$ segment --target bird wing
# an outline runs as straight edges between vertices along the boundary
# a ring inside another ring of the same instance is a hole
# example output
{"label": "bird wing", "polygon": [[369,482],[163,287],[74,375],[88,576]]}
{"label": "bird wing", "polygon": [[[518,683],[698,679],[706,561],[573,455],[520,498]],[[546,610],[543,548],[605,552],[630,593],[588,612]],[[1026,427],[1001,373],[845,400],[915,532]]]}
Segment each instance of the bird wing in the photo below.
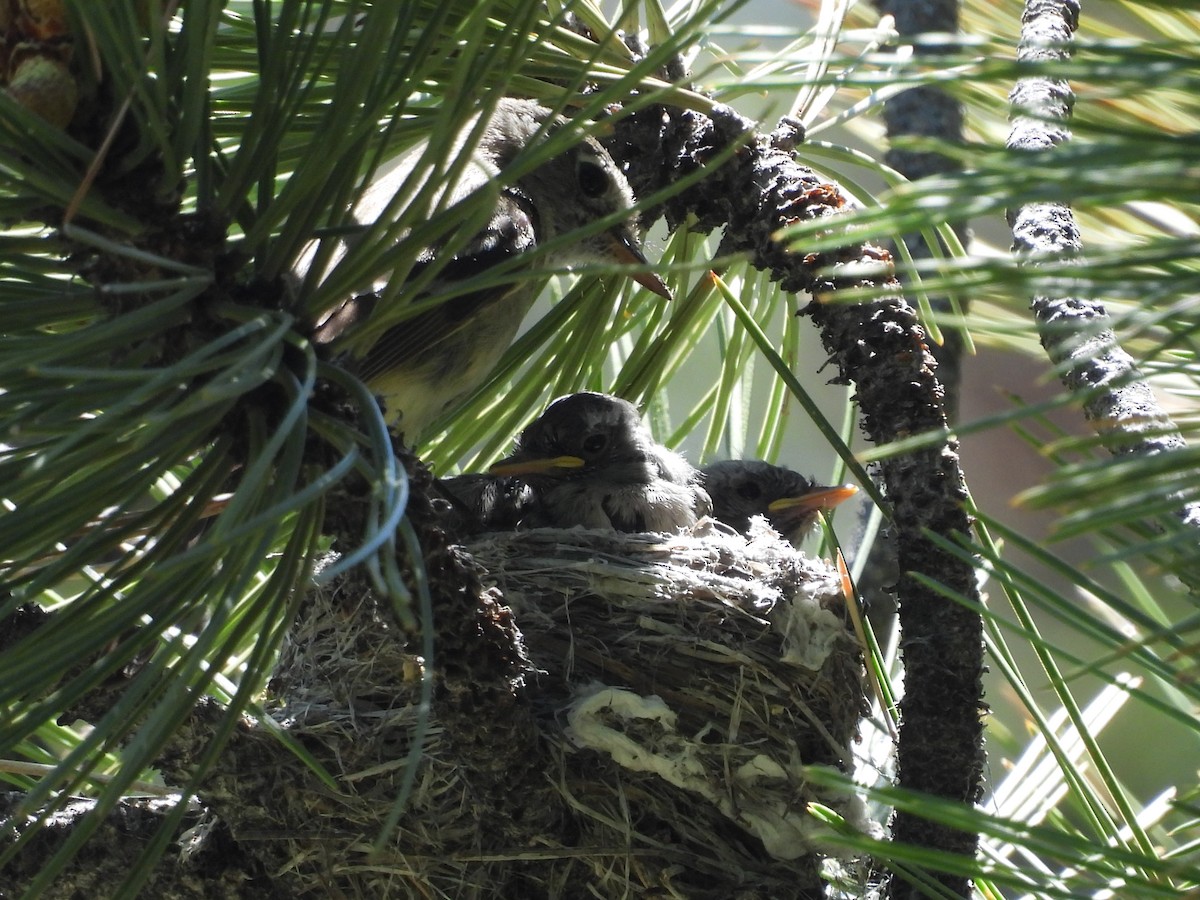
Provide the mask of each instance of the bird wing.
{"label": "bird wing", "polygon": [[[369,238],[372,231],[386,226],[385,218],[395,198],[402,193],[415,200],[427,185],[431,172],[424,168],[418,184],[416,172],[421,161],[432,152],[451,160],[464,152],[466,138],[476,122],[473,118],[444,150],[425,140],[380,166],[354,208],[352,216],[354,223],[364,227],[359,232],[338,238],[335,250],[324,268],[322,280],[332,273],[351,249]],[[428,201],[431,212],[449,207],[476,191],[499,174],[499,169],[476,146],[455,181],[436,184]],[[390,273],[386,273],[374,284],[375,292],[352,296],[326,312],[316,323],[312,337],[318,343],[327,343],[344,334],[351,325],[364,321],[374,309],[377,292],[387,284]],[[305,247],[292,270],[293,277],[306,278],[321,241],[314,240]],[[495,215],[488,227],[456,256],[469,259],[477,241],[486,243],[496,219]],[[425,249],[411,272],[414,277],[434,259],[434,250]],[[456,275],[448,270],[443,276],[450,279],[467,277],[470,273]]]}
{"label": "bird wing", "polygon": [[640,533],[652,530],[648,525],[646,517],[646,499],[629,492],[616,491],[603,496],[600,504],[613,529],[620,532]]}
{"label": "bird wing", "polygon": [[[360,375],[367,382],[380,373],[394,369],[398,363],[419,356],[428,356],[428,350],[436,345],[460,341],[463,327],[487,307],[500,301],[520,285],[502,283],[450,297],[443,303],[398,323],[383,333],[372,345],[361,362]],[[428,291],[413,299],[420,300],[450,292],[454,284],[476,276],[532,248],[536,244],[534,212],[525,199],[514,193],[505,193],[486,228],[469,242],[466,247],[443,265]],[[425,251],[412,271],[411,277],[417,277],[436,260],[434,251]],[[366,310],[356,310],[353,322],[357,321]],[[446,360],[447,364],[459,364],[459,360]]]}

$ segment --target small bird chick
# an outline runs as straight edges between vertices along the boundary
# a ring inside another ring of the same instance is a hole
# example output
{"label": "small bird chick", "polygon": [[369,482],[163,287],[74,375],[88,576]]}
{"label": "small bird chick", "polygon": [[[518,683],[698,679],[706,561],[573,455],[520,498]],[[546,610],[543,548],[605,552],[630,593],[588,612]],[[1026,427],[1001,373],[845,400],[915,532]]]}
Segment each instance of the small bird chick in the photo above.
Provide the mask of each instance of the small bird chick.
{"label": "small bird chick", "polygon": [[469,535],[492,531],[510,531],[522,527],[534,527],[543,524],[537,499],[529,485],[516,478],[473,473],[438,479],[435,484],[438,491],[449,502],[451,527],[460,534]]}
{"label": "small bird chick", "polygon": [[799,545],[816,524],[820,511],[832,509],[852,496],[859,490],[851,485],[832,487],[820,485],[793,470],[757,460],[722,460],[703,467],[705,485],[713,503],[713,517],[743,534],[748,532],[751,516],[763,515],[781,535],[795,546]]}
{"label": "small bird chick", "polygon": [[528,483],[536,496],[545,525],[557,527],[580,526],[626,532],[674,532],[686,529],[711,512],[711,502],[699,481],[699,473],[681,456],[654,441],[633,404],[611,395],[584,391],[557,399],[518,438],[516,452],[489,469],[492,475],[518,476]]}

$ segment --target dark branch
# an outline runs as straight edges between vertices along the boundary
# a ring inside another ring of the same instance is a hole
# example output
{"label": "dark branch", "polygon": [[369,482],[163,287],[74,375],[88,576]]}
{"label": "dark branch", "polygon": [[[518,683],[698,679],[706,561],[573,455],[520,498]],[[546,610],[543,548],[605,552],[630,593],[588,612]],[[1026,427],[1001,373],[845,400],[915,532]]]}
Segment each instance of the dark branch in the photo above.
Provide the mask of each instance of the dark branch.
{"label": "dark branch", "polygon": [[[937,85],[921,85],[904,91],[889,99],[883,109],[889,143],[905,137],[932,138],[955,147],[963,141],[963,112],[961,103],[951,94]],[[932,55],[947,49],[944,45],[918,40],[926,33],[955,34],[959,28],[959,0],[875,0],[880,13],[894,15],[897,32],[902,38],[918,39],[913,47],[917,54]],[[946,418],[953,423],[958,415],[963,345],[960,329],[951,327],[944,332],[944,343],[929,347],[937,363],[937,375],[943,391]],[[872,545],[871,557],[859,587],[874,609],[885,605],[885,591],[898,562],[895,536],[888,532]],[[911,180],[958,171],[962,164],[952,156],[925,150],[891,146],[885,155],[885,162]],[[938,837],[935,831],[926,836],[921,831],[935,827],[908,816],[897,816],[894,826],[895,832],[919,843],[936,843]],[[932,258],[935,254],[919,233],[904,235],[904,240],[915,261]],[[906,743],[901,749],[910,761],[919,743],[938,743],[938,731],[918,736],[911,727],[904,736]],[[920,621],[921,612],[910,605],[902,613],[904,633],[938,626],[936,621]],[[900,878],[888,882],[892,897],[908,896],[914,889]],[[944,883],[959,895],[969,895],[969,885],[965,879],[943,878]],[[934,311],[948,313],[953,307],[949,297],[930,297]],[[970,239],[965,221],[952,224],[964,247]],[[935,683],[919,688],[936,702],[941,690]],[[968,697],[959,697],[964,714],[973,701]],[[910,680],[907,704],[917,703]],[[926,721],[937,727],[932,709]],[[968,617],[956,618],[957,624],[966,624]],[[964,640],[977,639],[972,632]],[[929,672],[936,679],[936,669]]]}

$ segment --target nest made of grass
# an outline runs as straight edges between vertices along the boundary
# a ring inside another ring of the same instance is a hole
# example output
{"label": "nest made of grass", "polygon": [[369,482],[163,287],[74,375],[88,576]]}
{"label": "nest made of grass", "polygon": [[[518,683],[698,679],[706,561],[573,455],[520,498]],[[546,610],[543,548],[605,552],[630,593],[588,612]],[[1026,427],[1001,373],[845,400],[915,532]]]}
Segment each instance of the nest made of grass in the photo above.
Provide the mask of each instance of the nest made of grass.
{"label": "nest made of grass", "polygon": [[[806,779],[805,766],[820,765],[850,771],[850,750],[864,706],[861,655],[847,623],[839,576],[828,564],[797,552],[763,522],[746,538],[706,525],[699,534],[672,536],[544,529],[481,536],[464,547],[482,570],[489,597],[509,606],[527,664],[517,691],[535,710],[538,750],[548,762],[536,803],[550,810],[547,827],[519,846],[505,846],[503,812],[489,808],[486,796],[503,796],[502,777],[470,768],[443,731],[438,704],[421,709],[419,642],[407,643],[369,596],[345,590],[314,595],[288,641],[276,684],[284,701],[275,718],[335,771],[347,794],[322,803],[327,826],[323,841],[344,844],[345,859],[360,857],[410,776],[407,809],[386,857],[348,868],[341,888],[372,896],[478,896],[786,898],[822,896],[818,825],[806,807],[814,800],[855,816],[853,801],[817,791]],[[414,734],[423,739],[416,770],[409,771]],[[307,851],[296,842],[293,872]],[[493,723],[479,721],[482,740]]]}

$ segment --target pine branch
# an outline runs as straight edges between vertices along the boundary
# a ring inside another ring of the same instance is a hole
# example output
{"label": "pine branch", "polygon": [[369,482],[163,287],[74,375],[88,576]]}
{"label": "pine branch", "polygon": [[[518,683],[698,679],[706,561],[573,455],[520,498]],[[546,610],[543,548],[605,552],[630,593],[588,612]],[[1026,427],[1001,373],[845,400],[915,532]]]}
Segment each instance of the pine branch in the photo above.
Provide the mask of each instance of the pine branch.
{"label": "pine branch", "polygon": [[[888,100],[884,108],[884,118],[889,141],[905,137],[932,137],[953,145],[963,141],[963,111],[960,103],[951,93],[935,85],[921,85],[907,90]],[[926,32],[955,33],[958,29],[958,0],[940,0],[930,3],[907,0],[877,0],[879,12],[895,16],[897,30],[901,36],[917,37]],[[937,363],[937,378],[944,392],[945,419],[953,421],[957,419],[963,350],[962,332],[956,327],[946,330],[944,343],[929,348]],[[962,163],[953,157],[929,151],[904,149],[890,146],[884,161],[911,180],[959,171]],[[872,556],[864,573],[868,585],[860,585],[861,590],[872,588],[876,596],[883,594],[881,581],[897,569],[897,539],[890,534],[872,546]],[[935,252],[918,232],[903,237],[914,260],[931,259]],[[893,823],[894,833],[930,827],[917,819],[900,813]],[[949,312],[953,307],[949,297],[931,297],[931,304],[937,312]],[[893,879],[889,888],[894,898],[914,890],[899,879]],[[953,225],[965,247],[968,237],[966,223],[961,221]],[[969,893],[969,884],[959,881],[950,885],[958,893]],[[914,611],[907,610],[904,617],[909,628],[913,626]],[[918,42],[916,52],[935,53],[937,48],[923,48]],[[911,698],[913,688],[910,680],[905,695]],[[910,644],[905,654],[907,666],[912,652]],[[906,700],[906,713],[917,699]]]}
{"label": "pine branch", "polygon": [[[933,138],[951,146],[962,144],[964,115],[961,103],[946,89],[930,83],[907,89],[886,101],[883,113],[889,144],[884,161],[911,181],[962,171],[961,160],[943,153],[894,146],[898,138]],[[931,3],[908,0],[875,0],[880,13],[894,15],[898,33],[904,38],[917,39],[914,49],[918,54],[934,55],[940,48],[919,42],[924,33],[957,33],[959,26],[959,0],[939,0]],[[873,621],[885,628],[894,627],[895,601],[892,592],[899,566],[897,534],[885,531],[873,543],[858,587],[865,598]],[[945,330],[943,342],[928,347],[937,362],[937,379],[943,391],[943,405],[946,421],[957,421],[964,346],[962,329],[954,327]],[[934,259],[935,252],[919,231],[902,236],[914,261]],[[933,826],[900,812],[893,821],[894,834],[916,833]],[[951,313],[956,307],[949,296],[930,297],[931,307],[938,313]],[[894,877],[888,885],[894,898],[913,890],[903,880]],[[904,612],[906,627],[937,627],[937,622],[915,623],[916,612],[910,608]],[[960,220],[952,226],[965,247],[969,238],[967,224]],[[948,884],[959,894],[969,893],[969,884],[962,880]],[[916,700],[910,680],[905,709],[907,715]],[[905,651],[906,665],[911,665],[912,647],[910,643]],[[966,626],[970,617],[954,614]]]}
{"label": "pine branch", "polygon": [[[1119,344],[1103,302],[1085,297],[1052,297],[1038,295],[1031,302],[1043,346],[1059,372],[1064,385],[1081,398],[1084,413],[1108,451],[1116,456],[1147,456],[1184,449],[1186,444],[1177,427],[1158,403],[1132,357]],[[1010,94],[1012,128],[1006,145],[1011,149],[1044,153],[1071,139],[1068,124],[1075,95],[1067,81],[1041,76],[1020,79]],[[1082,257],[1082,241],[1071,208],[1063,203],[1028,203],[1008,212],[1016,255],[1036,267],[1040,260],[1076,260]],[[1078,0],[1027,0],[1023,21],[1018,60],[1031,63],[1065,62],[1071,56],[1071,43],[1080,11]],[[1200,529],[1200,503],[1181,500],[1177,515],[1185,525]]]}
{"label": "pine branch", "polygon": [[[921,85],[906,90],[889,99],[884,106],[883,115],[889,142],[906,138],[930,138],[954,145],[962,144],[964,114],[961,102],[947,90],[936,85]],[[941,0],[931,3],[908,0],[878,0],[875,4],[881,13],[894,15],[899,36],[917,40],[913,50],[920,56],[930,57],[947,48],[920,41],[921,35],[931,33],[955,33],[958,29],[958,0]],[[962,171],[961,159],[932,151],[889,146],[883,161],[910,180]],[[938,377],[945,391],[944,407],[951,422],[957,417],[963,348],[962,332],[958,327],[947,329],[943,343],[929,347],[938,363]],[[919,233],[904,235],[904,240],[914,260],[930,259],[934,253]],[[931,304],[937,312],[951,312],[953,307],[948,297],[931,298]],[[964,247],[968,242],[968,227],[960,220],[952,225]]]}

